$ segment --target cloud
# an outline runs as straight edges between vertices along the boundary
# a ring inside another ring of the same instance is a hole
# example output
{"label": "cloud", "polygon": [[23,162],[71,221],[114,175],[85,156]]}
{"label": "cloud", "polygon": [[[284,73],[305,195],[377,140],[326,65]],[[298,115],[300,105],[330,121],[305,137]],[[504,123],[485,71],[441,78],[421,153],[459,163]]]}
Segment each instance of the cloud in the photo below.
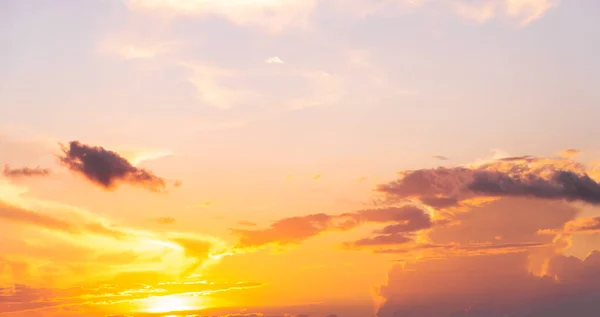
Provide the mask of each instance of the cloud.
{"label": "cloud", "polygon": [[478,317],[499,317],[506,316],[523,317],[574,316],[591,317],[596,315],[600,305],[596,299],[600,294],[600,252],[593,252],[584,260],[558,255],[552,257],[548,264],[548,276],[540,277],[530,274],[527,269],[528,255],[525,251],[519,253],[472,257],[458,257],[407,264],[403,266],[396,266],[389,274],[388,284],[380,289],[381,293],[387,300],[378,312],[378,317],[399,316],[411,317],[416,316],[447,317],[460,315]]}
{"label": "cloud", "polygon": [[423,257],[424,251],[429,251],[429,254],[423,258],[427,259],[446,258],[450,256],[476,256],[502,254],[515,253],[520,253],[535,248],[549,247],[553,245],[547,243],[533,242],[511,243],[500,244],[498,243],[489,243],[475,243],[463,245],[454,243],[444,244],[423,244],[409,245],[402,247],[396,247],[391,249],[379,248],[373,252],[380,254],[406,254],[408,257],[416,253]]}
{"label": "cloud", "polygon": [[497,13],[498,2],[493,1],[489,1],[477,4],[477,3],[468,2],[462,1],[455,1],[454,4],[456,14],[465,19],[479,23],[483,23],[488,21],[494,18]]}
{"label": "cloud", "polygon": [[572,159],[582,153],[578,150],[574,149],[568,149],[564,150],[559,153],[561,157]]}
{"label": "cloud", "polygon": [[121,156],[130,162],[132,166],[137,166],[143,162],[165,158],[174,156],[173,152],[169,150],[159,150],[139,149],[137,150],[119,150],[120,157]]}
{"label": "cloud", "polygon": [[[401,263],[390,271],[387,285],[382,286],[379,293],[386,300],[377,313],[379,317],[406,316],[450,317],[460,315],[479,317],[528,316],[540,317],[574,315],[591,316],[591,298],[600,295],[600,289],[596,284],[592,287],[584,286],[583,281],[600,277],[600,262],[597,255],[591,255],[583,261],[561,255],[562,247],[557,245],[554,235],[581,230],[596,230],[596,219],[576,220],[579,210],[566,201],[559,201],[526,196],[518,197],[509,196],[495,201],[475,205],[456,213],[446,214],[448,224],[433,226],[422,234],[417,241],[411,241],[392,247],[384,245],[376,249],[374,253],[394,254]],[[423,186],[418,189],[442,189],[452,192],[454,187],[445,185],[454,183],[433,178],[435,186]],[[522,162],[525,158],[504,160],[503,162]],[[503,165],[506,169],[514,171],[519,169]],[[567,309],[578,310],[566,314]],[[570,263],[566,270],[564,262]],[[531,163],[540,161],[528,159]],[[586,307],[579,307],[579,302]]]}
{"label": "cloud", "polygon": [[520,26],[524,26],[540,18],[550,9],[558,5],[558,0],[505,0],[506,11],[507,15],[513,17],[521,19]]}
{"label": "cloud", "polygon": [[275,56],[273,57],[271,57],[265,60],[265,63],[270,64],[282,64],[284,63],[279,57]]}
{"label": "cloud", "polygon": [[307,27],[310,15],[317,5],[318,0],[281,0],[277,1],[269,0],[124,0],[128,7],[132,10],[167,15],[194,16],[216,16],[224,18],[236,24],[245,26],[250,25],[262,27],[272,32],[280,32],[289,27],[298,27],[303,28]]}
{"label": "cloud", "polygon": [[[44,310],[55,316],[49,309],[63,309],[69,307],[78,312],[85,312],[91,316],[99,316],[92,313],[92,306],[108,306],[114,309],[117,304],[129,304],[149,301],[158,297],[173,296],[206,296],[218,292],[222,292],[259,287],[263,284],[246,282],[234,283],[219,283],[203,281],[163,282],[156,282],[146,279],[138,283],[122,282],[128,278],[117,278],[119,282],[113,281],[106,281],[95,286],[92,284],[86,287],[54,288],[41,288],[20,284],[16,284],[0,289],[0,311],[4,313],[30,312]],[[125,314],[105,314],[101,316],[130,316]],[[155,313],[147,315],[157,316]]]}
{"label": "cloud", "polygon": [[176,222],[176,219],[172,217],[160,217],[153,220],[158,224],[163,225],[165,225],[172,224]]}
{"label": "cloud", "polygon": [[393,234],[379,235],[372,238],[366,238],[355,241],[351,243],[347,243],[346,246],[352,248],[368,246],[396,245],[404,244],[413,241],[413,239],[403,234],[395,233],[391,233]]}
{"label": "cloud", "polygon": [[36,226],[44,228],[73,234],[80,232],[79,228],[66,221],[42,214],[16,207],[0,202],[0,219],[4,219],[5,221],[9,221]]}
{"label": "cloud", "polygon": [[10,178],[30,177],[41,176],[46,176],[50,175],[50,169],[38,167],[32,168],[27,167],[17,168],[12,168],[8,165],[5,165],[3,171],[3,176]]}
{"label": "cloud", "polygon": [[439,155],[433,155],[432,158],[445,161],[445,160],[449,160],[449,158],[445,156]]}
{"label": "cloud", "polygon": [[238,225],[244,226],[253,227],[257,226],[257,224],[253,222],[247,221],[240,221],[239,220]]}
{"label": "cloud", "polygon": [[[431,227],[432,223],[424,211],[412,206],[369,209],[337,215],[315,214],[298,217],[284,218],[273,223],[269,228],[252,230],[232,229],[232,232],[240,237],[238,243],[238,248],[258,247],[270,244],[284,245],[289,244],[296,244],[325,232],[334,231],[347,231],[365,223],[392,224],[381,231],[375,231],[376,235],[390,235],[408,233]],[[389,237],[380,237],[376,239],[393,239]],[[355,246],[355,244],[347,244],[347,246]]]}
{"label": "cloud", "polygon": [[581,201],[593,204],[600,204],[600,184],[593,180],[587,175],[578,175],[569,171],[556,171],[548,178],[533,175],[517,176],[512,176],[501,173],[479,173],[475,174],[474,181],[467,187],[472,191],[490,195],[531,197],[551,199],[560,199],[570,201]]}
{"label": "cloud", "polygon": [[234,78],[238,75],[235,71],[214,66],[202,65],[198,64],[182,63],[181,65],[189,69],[192,73],[188,78],[188,82],[194,86],[197,92],[197,98],[205,105],[214,108],[223,110],[230,109],[238,105],[250,104],[255,101],[261,96],[258,92],[248,89],[235,87],[225,84],[226,80]]}
{"label": "cloud", "polygon": [[186,206],[186,208],[207,208],[217,203],[212,201],[207,201],[205,202]]}
{"label": "cloud", "polygon": [[558,0],[485,0],[477,2],[461,0],[450,1],[455,13],[464,19],[480,23],[487,22],[498,16],[503,16],[518,19],[520,26],[525,26],[536,20],[544,16],[547,11],[558,5]]}
{"label": "cloud", "polygon": [[136,168],[128,161],[115,152],[107,150],[101,147],[90,146],[76,141],[71,141],[68,147],[63,146],[63,154],[60,158],[61,163],[71,170],[84,176],[89,180],[98,185],[108,190],[112,190],[116,188],[118,182],[123,182],[142,186],[152,191],[158,192],[164,190],[166,186],[164,179],[158,177],[151,172],[143,169]]}
{"label": "cloud", "polygon": [[17,223],[33,226],[64,233],[78,235],[86,233],[109,237],[119,239],[129,236],[129,234],[116,228],[112,228],[100,222],[81,219],[77,221],[68,221],[42,213],[21,208],[0,201],[0,219]]}
{"label": "cloud", "polygon": [[520,157],[506,157],[470,166],[462,166],[449,168],[443,167],[402,172],[398,180],[378,186],[378,191],[386,195],[388,200],[418,199],[423,203],[439,208],[446,208],[460,205],[476,198],[495,197],[526,197],[557,200],[586,202],[594,205],[600,203],[600,184],[591,178],[581,164],[563,159],[557,160],[528,156]]}
{"label": "cloud", "polygon": [[[478,23],[484,23],[499,17],[514,19],[518,20],[520,26],[524,26],[543,17],[549,10],[558,5],[559,0],[439,0],[435,1],[421,0],[375,1],[361,0],[337,1],[309,0],[149,0],[124,0],[129,10],[157,15],[176,16],[219,17],[241,26],[256,26],[273,33],[278,33],[290,29],[297,29],[310,30],[314,25],[316,13],[321,6],[325,2],[346,16],[355,19],[392,13],[401,14],[408,12],[425,14],[442,10],[458,16],[466,20]],[[152,55],[140,48],[125,50],[126,55],[141,56]]]}

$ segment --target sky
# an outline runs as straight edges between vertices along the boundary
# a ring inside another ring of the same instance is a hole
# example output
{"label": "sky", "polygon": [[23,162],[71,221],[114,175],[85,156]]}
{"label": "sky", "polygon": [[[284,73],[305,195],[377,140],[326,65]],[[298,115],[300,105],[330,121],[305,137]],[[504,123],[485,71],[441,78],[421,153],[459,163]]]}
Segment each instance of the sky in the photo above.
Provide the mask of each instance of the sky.
{"label": "sky", "polygon": [[246,317],[594,317],[600,310],[600,150],[598,146],[600,107],[600,2],[591,0],[28,0],[2,0],[0,8],[0,316],[31,317],[189,317],[193,316]]}

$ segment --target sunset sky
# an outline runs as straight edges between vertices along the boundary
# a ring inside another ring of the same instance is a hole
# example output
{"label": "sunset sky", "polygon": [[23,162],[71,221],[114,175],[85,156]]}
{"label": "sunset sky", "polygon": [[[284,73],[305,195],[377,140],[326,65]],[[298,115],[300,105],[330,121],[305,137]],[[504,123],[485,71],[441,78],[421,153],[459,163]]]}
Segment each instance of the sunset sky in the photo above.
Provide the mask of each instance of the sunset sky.
{"label": "sunset sky", "polygon": [[167,317],[218,316],[259,317],[600,317],[600,103],[600,1],[589,0],[0,0],[0,311],[0,316],[31,317]]}

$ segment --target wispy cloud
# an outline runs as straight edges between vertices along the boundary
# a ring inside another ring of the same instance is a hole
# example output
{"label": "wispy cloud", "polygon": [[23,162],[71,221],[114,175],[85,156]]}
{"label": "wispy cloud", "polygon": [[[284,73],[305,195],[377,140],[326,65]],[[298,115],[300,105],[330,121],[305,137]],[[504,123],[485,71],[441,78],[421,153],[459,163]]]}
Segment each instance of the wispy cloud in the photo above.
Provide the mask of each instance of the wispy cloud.
{"label": "wispy cloud", "polygon": [[238,25],[252,25],[262,27],[272,32],[279,32],[291,27],[298,27],[303,28],[307,27],[310,15],[317,5],[318,0],[285,0],[281,1],[265,0],[246,0],[242,1],[238,0],[124,0],[130,10],[149,12],[155,14],[199,16],[207,16],[214,15],[222,17]]}
{"label": "wispy cloud", "polygon": [[46,176],[50,175],[50,169],[46,168],[37,167],[33,168],[26,167],[16,168],[12,168],[8,165],[5,165],[3,171],[3,176],[10,178],[31,177],[42,176]]}
{"label": "wispy cloud", "polygon": [[524,26],[544,16],[547,11],[554,7],[558,5],[558,0],[505,0],[506,12],[508,16],[513,17],[520,19],[520,25]]}
{"label": "wispy cloud", "polygon": [[173,50],[174,46],[174,43],[135,43],[135,41],[119,39],[111,39],[113,38],[101,41],[99,49],[105,52],[117,55],[121,58],[128,60],[147,60],[154,59]]}
{"label": "wispy cloud", "polygon": [[176,219],[172,217],[160,217],[152,220],[154,221],[154,222],[161,225],[165,225],[172,224],[176,222]]}
{"label": "wispy cloud", "polygon": [[[376,236],[374,241],[383,241],[387,239],[397,239],[399,235],[404,235],[412,232],[431,227],[432,223],[429,216],[422,210],[412,206],[375,209],[370,209],[337,215],[315,214],[299,217],[284,218],[275,222],[268,228],[248,230],[238,229],[232,229],[232,232],[240,237],[238,244],[238,248],[253,248],[273,244],[283,245],[299,243],[307,239],[321,234],[325,232],[338,231],[346,231],[357,227],[365,223],[388,224],[384,229],[374,232]],[[368,244],[358,241],[346,245],[356,247]],[[409,236],[404,236],[409,239]]]}
{"label": "wispy cloud", "polygon": [[197,97],[204,105],[215,108],[224,110],[239,105],[247,104],[257,99],[261,95],[257,92],[249,89],[232,87],[224,83],[225,79],[237,77],[237,72],[233,70],[220,68],[215,66],[202,65],[198,64],[182,63],[181,65],[189,69],[192,73],[188,78],[188,82],[194,86],[197,92]]}
{"label": "wispy cloud", "polygon": [[581,154],[581,151],[574,149],[568,149],[561,151],[559,154],[560,156],[565,158],[572,159],[577,156]]}
{"label": "wispy cloud", "polygon": [[499,16],[504,16],[510,18],[518,19],[521,27],[525,26],[536,20],[544,16],[548,10],[558,5],[558,0],[487,0],[479,2],[475,2],[462,0],[456,0],[450,3],[457,15],[465,19],[479,23],[487,22]]}

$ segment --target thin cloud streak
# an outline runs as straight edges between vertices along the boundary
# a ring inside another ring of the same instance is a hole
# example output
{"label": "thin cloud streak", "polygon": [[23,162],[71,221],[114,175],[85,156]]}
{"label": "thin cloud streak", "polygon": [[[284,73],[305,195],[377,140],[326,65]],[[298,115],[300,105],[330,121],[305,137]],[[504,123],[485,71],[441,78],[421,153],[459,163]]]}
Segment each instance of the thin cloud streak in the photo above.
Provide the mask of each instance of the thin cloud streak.
{"label": "thin cloud streak", "polygon": [[8,178],[34,177],[39,177],[50,176],[51,170],[47,168],[42,168],[38,166],[34,168],[25,167],[17,168],[13,168],[9,165],[5,165],[3,171],[3,175]]}

